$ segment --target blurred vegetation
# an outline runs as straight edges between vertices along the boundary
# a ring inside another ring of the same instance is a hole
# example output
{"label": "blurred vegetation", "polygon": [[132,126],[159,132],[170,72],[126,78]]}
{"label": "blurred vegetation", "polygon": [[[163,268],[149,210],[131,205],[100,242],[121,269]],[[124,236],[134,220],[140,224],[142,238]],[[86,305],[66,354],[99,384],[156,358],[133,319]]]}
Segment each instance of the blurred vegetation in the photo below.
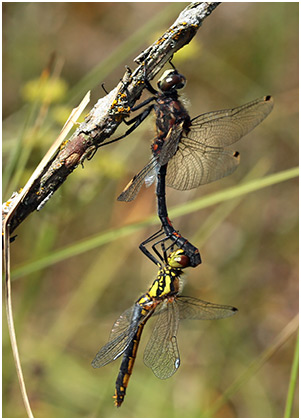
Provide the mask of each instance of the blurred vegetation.
{"label": "blurred vegetation", "polygon": [[[35,417],[202,417],[206,413],[214,417],[284,417],[296,343],[295,333],[276,346],[298,311],[298,182],[296,178],[196,211],[188,206],[185,214],[174,218],[175,226],[200,249],[204,264],[194,270],[188,270],[185,294],[221,304],[231,304],[240,309],[234,318],[213,322],[187,321],[182,324],[178,335],[182,361],[178,373],[166,381],[159,381],[143,363],[142,353],[151,325],[146,327],[124,405],[117,411],[112,399],[119,361],[96,371],[89,364],[100,347],[105,344],[114,320],[144,292],[156,275],[156,268],[138,251],[138,244],[159,226],[146,227],[145,220],[156,213],[154,188],[144,189],[133,204],[116,202],[116,197],[131,178],[148,161],[154,125],[150,119],[125,140],[97,153],[93,160],[76,170],[40,213],[33,213],[17,230],[18,237],[12,247],[12,270],[16,272],[13,287],[13,301],[17,334],[29,397]],[[58,134],[66,116],[88,90],[92,89],[91,107],[103,93],[100,86],[103,81],[108,90],[114,87],[124,72],[124,64],[135,67],[132,60],[173,22],[185,4],[181,3],[3,3],[3,201],[24,185],[40,160]],[[263,95],[272,94],[275,99],[275,107],[268,119],[237,146],[241,156],[241,166],[231,177],[189,192],[167,191],[169,208],[235,187],[246,180],[254,180],[295,167],[298,163],[298,3],[224,3],[207,19],[191,44],[174,56],[174,63],[188,80],[184,95],[192,117],[207,111],[237,106]],[[3,417],[25,417],[25,412],[19,391],[4,315],[3,330]],[[293,387],[295,396],[290,415],[298,418],[297,390]],[[137,226],[127,233],[121,229],[133,223]],[[59,261],[52,256],[70,249]]]}

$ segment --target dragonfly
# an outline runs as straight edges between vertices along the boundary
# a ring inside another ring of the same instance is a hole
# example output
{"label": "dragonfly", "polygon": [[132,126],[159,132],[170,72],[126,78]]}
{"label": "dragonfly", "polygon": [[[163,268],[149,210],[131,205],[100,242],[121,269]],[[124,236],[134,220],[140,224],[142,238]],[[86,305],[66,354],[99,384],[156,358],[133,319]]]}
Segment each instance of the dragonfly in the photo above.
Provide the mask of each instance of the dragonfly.
{"label": "dragonfly", "polygon": [[165,264],[161,263],[157,276],[147,292],[138,299],[132,307],[128,309],[117,319],[112,328],[108,343],[101,348],[91,363],[94,368],[102,367],[122,356],[122,361],[116,382],[114,398],[116,407],[120,407],[124,400],[130,377],[132,373],[142,333],[146,322],[153,316],[157,318],[153,331],[144,352],[144,363],[151,368],[154,374],[161,379],[166,379],[172,376],[178,369],[180,365],[180,356],[177,341],[177,334],[180,320],[186,319],[212,320],[230,317],[236,313],[237,309],[231,306],[211,303],[195,298],[181,295],[182,288],[181,271],[189,265],[189,260],[182,249],[179,248],[166,256],[166,249],[162,260],[166,259]]}
{"label": "dragonfly", "polygon": [[[148,105],[140,114],[130,120],[123,121],[131,127],[121,136],[102,144],[100,147],[120,140],[132,133],[150,113],[154,110],[156,121],[156,136],[152,145],[152,157],[148,164],[133,178],[118,197],[118,201],[131,201],[135,199],[144,182],[149,187],[156,178],[157,182],[156,192],[158,207],[158,215],[166,235],[172,238],[177,246],[183,248],[190,260],[190,266],[195,267],[201,263],[201,257],[198,249],[179,233],[173,226],[168,216],[165,193],[166,185],[181,190],[188,190],[219,179],[232,173],[238,166],[240,159],[239,152],[231,152],[224,147],[236,142],[255,127],[268,116],[273,107],[273,99],[270,95],[257,99],[237,108],[206,113],[192,119],[179,98],[178,91],[186,85],[186,79],[184,75],[180,74],[170,61],[172,68],[166,71],[159,80],[157,84],[159,90],[155,90],[145,77],[145,86],[153,96],[147,99],[131,110],[135,111]],[[140,248],[148,257],[152,259],[141,243]]]}
{"label": "dragonfly", "polygon": [[245,135],[251,131],[269,115],[273,108],[273,98],[269,95],[254,100],[244,105],[235,108],[204,113],[192,119],[179,98],[178,91],[186,86],[186,78],[171,64],[173,69],[166,70],[157,83],[158,90],[154,89],[146,79],[145,84],[147,90],[153,95],[131,110],[135,111],[148,105],[139,115],[125,122],[130,127],[125,134],[101,145],[109,144],[128,136],[153,110],[155,114],[156,136],[152,145],[152,156],[150,160],[139,173],[135,175],[119,196],[118,201],[133,201],[144,183],[149,186],[153,183],[161,167],[168,164],[166,174],[166,185],[178,190],[189,190],[217,180],[233,173],[239,164],[240,158],[239,152],[234,152],[224,148],[235,143]]}

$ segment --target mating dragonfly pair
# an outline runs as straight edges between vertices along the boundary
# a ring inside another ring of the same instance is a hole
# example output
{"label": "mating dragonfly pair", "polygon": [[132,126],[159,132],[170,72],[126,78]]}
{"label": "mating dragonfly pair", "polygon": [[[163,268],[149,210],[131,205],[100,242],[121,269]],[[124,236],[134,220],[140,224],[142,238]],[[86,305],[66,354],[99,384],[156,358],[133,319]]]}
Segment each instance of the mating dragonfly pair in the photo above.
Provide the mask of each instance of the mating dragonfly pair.
{"label": "mating dragonfly pair", "polygon": [[[180,277],[183,269],[190,266],[195,267],[201,263],[201,258],[197,248],[175,230],[168,216],[166,201],[166,185],[179,190],[188,190],[219,179],[232,173],[239,165],[239,152],[227,151],[224,147],[233,144],[263,121],[274,107],[271,95],[260,98],[237,108],[207,113],[192,119],[178,98],[178,90],[185,86],[186,79],[174,68],[165,72],[158,83],[158,92],[145,79],[145,87],[154,95],[131,110],[137,110],[153,102],[137,116],[125,123],[131,126],[124,135],[101,145],[110,144],[127,136],[154,110],[156,118],[156,136],[152,145],[152,159],[130,182],[118,198],[121,202],[135,199],[144,182],[148,186],[157,179],[156,195],[157,199],[158,215],[162,225],[162,229],[142,243],[140,247],[144,254],[160,267],[157,277],[146,294],[140,297],[132,308],[123,313],[114,324],[109,341],[97,354],[92,363],[93,367],[103,366],[123,355],[123,359],[117,380],[114,398],[117,406],[122,404],[135,359],[142,331],[147,320],[152,316],[158,315],[157,322],[144,354],[144,361],[160,379],[165,379],[175,373],[180,363],[176,337],[179,319],[216,319],[229,317],[237,311],[234,307],[211,304],[195,298],[181,296]],[[158,239],[163,233],[165,237],[152,244],[153,254],[145,246]],[[168,240],[172,241],[171,249],[165,245]],[[160,253],[156,247],[160,242],[162,249]],[[172,247],[178,247],[175,252]],[[169,248],[172,252],[167,255]]]}

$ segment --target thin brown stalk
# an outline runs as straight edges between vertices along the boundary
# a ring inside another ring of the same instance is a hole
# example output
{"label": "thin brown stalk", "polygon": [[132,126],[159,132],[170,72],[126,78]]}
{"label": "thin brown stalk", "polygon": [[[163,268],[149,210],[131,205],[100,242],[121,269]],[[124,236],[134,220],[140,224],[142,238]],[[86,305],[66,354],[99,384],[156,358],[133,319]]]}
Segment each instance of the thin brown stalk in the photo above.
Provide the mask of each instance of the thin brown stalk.
{"label": "thin brown stalk", "polygon": [[29,418],[33,418],[34,417],[32,412],[25,384],[19,353],[14,325],[13,312],[11,289],[10,266],[10,222],[18,207],[26,197],[32,186],[49,162],[49,161],[57,151],[72,127],[90,100],[90,92],[88,92],[79,106],[72,111],[59,136],[53,144],[40,163],[21,192],[15,196],[13,201],[7,205],[7,211],[4,210],[3,233],[4,261],[5,283],[5,300],[8,326],[9,334],[19,383],[23,401]]}

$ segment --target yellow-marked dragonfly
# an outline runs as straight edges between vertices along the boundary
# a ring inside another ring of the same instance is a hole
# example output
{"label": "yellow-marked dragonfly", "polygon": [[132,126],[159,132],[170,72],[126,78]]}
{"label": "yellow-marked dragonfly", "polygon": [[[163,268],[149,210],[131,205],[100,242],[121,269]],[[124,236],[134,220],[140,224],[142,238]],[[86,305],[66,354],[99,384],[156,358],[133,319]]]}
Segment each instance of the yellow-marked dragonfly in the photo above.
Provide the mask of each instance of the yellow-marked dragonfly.
{"label": "yellow-marked dragonfly", "polygon": [[229,317],[235,314],[237,309],[231,306],[214,304],[196,298],[179,295],[182,287],[180,277],[183,268],[187,267],[189,260],[182,249],[177,249],[168,256],[165,264],[161,264],[158,274],[148,291],[137,300],[134,306],[124,312],[116,321],[113,326],[108,343],[100,349],[92,362],[93,368],[98,368],[112,362],[123,354],[123,358],[117,379],[114,398],[116,406],[120,406],[123,402],[128,384],[133,368],[142,332],[146,323],[151,316],[157,316],[157,321],[144,352],[144,362],[154,373],[159,379],[165,379],[173,375],[180,366],[180,357],[176,338],[180,319],[187,319],[212,320]]}

